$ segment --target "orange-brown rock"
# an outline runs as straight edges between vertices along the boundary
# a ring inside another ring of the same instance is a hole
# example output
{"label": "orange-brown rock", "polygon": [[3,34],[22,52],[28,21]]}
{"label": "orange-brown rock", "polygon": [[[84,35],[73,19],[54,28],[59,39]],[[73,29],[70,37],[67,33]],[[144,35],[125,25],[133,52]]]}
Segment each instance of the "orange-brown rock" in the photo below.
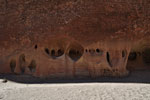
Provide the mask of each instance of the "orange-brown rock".
{"label": "orange-brown rock", "polygon": [[62,78],[90,77],[94,78],[102,76],[123,76],[128,75],[128,70],[148,68],[150,61],[150,1],[148,0],[0,0],[0,69],[0,73],[6,74],[10,73],[27,74],[39,77]]}

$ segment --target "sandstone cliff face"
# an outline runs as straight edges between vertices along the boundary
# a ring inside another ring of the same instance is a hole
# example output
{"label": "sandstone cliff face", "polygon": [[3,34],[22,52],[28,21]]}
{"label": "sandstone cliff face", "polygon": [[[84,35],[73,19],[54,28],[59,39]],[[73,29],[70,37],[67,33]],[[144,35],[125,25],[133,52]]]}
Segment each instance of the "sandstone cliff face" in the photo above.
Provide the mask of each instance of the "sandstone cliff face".
{"label": "sandstone cliff face", "polygon": [[[36,0],[0,0],[0,40],[1,38],[0,47],[0,73],[9,73],[28,74],[39,77],[61,77],[69,78],[82,77],[89,77],[112,76],[123,76],[128,74],[126,67],[130,51],[133,51],[143,45],[150,45],[149,41],[150,39],[150,2],[147,0],[109,0],[111,1],[103,0]],[[128,66],[129,66],[137,62],[130,62],[129,60]],[[148,49],[148,46],[144,47]]]}

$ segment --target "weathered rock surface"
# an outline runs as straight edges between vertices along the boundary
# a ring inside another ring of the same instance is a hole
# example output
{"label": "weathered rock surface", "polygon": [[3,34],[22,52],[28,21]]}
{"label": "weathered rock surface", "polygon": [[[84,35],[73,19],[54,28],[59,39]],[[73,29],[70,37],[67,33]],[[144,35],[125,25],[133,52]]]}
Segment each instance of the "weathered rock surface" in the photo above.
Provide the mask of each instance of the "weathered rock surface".
{"label": "weathered rock surface", "polygon": [[[28,74],[39,77],[55,77],[64,78],[87,77],[91,77],[93,78],[103,76],[124,76],[128,74],[126,66],[128,61],[128,58],[130,51],[137,51],[142,47],[140,46],[147,45],[143,48],[150,48],[150,1],[148,0],[103,0],[35,0],[0,0],[0,49],[0,73],[9,73]],[[142,53],[142,59],[146,59],[146,62],[150,63],[149,54],[150,50],[149,49]],[[136,67],[138,61],[129,61],[128,65],[130,69],[131,68]],[[143,61],[139,64],[143,65]]]}

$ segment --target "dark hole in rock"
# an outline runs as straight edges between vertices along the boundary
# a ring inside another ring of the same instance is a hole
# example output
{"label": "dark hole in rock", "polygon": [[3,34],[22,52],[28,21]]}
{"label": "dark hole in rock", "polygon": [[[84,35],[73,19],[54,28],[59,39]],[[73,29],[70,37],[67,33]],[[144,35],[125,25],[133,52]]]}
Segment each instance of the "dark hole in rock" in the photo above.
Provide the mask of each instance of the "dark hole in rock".
{"label": "dark hole in rock", "polygon": [[150,48],[148,48],[144,50],[142,54],[143,60],[146,64],[150,65]]}
{"label": "dark hole in rock", "polygon": [[32,73],[35,72],[36,68],[36,61],[34,60],[33,59],[28,67]]}
{"label": "dark hole in rock", "polygon": [[13,72],[14,73],[16,65],[16,60],[12,59],[10,62],[10,66],[11,72]]}
{"label": "dark hole in rock", "polygon": [[48,48],[45,48],[45,52],[49,55],[50,53]]}
{"label": "dark hole in rock", "polygon": [[87,48],[85,51],[88,52]]}
{"label": "dark hole in rock", "polygon": [[103,51],[99,49],[96,49],[96,52],[101,55],[103,54]]}
{"label": "dark hole in rock", "polygon": [[69,51],[69,56],[74,60],[76,60],[76,56],[77,58],[76,54],[76,50],[73,50],[73,49]]}
{"label": "dark hole in rock", "polygon": [[64,50],[62,49],[60,49],[56,52],[53,48],[51,51],[51,56],[54,60],[55,59],[58,57],[62,56],[64,54]]}
{"label": "dark hole in rock", "polygon": [[38,47],[36,44],[34,48],[37,49]]}
{"label": "dark hole in rock", "polygon": [[137,53],[135,52],[131,52],[129,55],[128,60],[132,61],[136,60],[137,56]]}
{"label": "dark hole in rock", "polygon": [[96,49],[96,52],[99,53],[101,51],[98,49]]}
{"label": "dark hole in rock", "polygon": [[91,52],[91,50],[88,51]]}
{"label": "dark hole in rock", "polygon": [[25,59],[25,55],[23,54],[22,53],[19,57],[19,66],[22,74],[23,73],[25,72],[25,64],[26,60]]}
{"label": "dark hole in rock", "polygon": [[69,56],[72,60],[77,61],[79,58],[80,60],[81,55],[82,57],[82,52],[72,49],[69,51]]}
{"label": "dark hole in rock", "polygon": [[110,61],[110,56],[108,51],[106,54],[107,61],[109,64],[111,68],[112,66],[112,65]]}
{"label": "dark hole in rock", "polygon": [[122,52],[122,57],[124,58],[126,55],[126,51],[124,49]]}
{"label": "dark hole in rock", "polygon": [[54,58],[56,58],[55,50],[53,48],[51,51],[51,56]]}
{"label": "dark hole in rock", "polygon": [[59,49],[57,52],[57,57],[59,57],[63,55],[64,54],[64,50]]}
{"label": "dark hole in rock", "polygon": [[84,52],[84,49],[80,44],[76,43],[72,43],[69,47],[67,54],[73,61],[78,61],[80,59]]}

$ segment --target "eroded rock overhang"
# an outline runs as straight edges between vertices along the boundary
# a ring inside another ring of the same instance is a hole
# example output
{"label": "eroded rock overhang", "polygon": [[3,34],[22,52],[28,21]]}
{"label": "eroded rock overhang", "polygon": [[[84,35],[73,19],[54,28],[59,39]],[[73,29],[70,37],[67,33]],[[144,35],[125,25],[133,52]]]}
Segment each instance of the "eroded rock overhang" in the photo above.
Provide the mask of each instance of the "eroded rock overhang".
{"label": "eroded rock overhang", "polygon": [[[109,1],[105,0],[93,0],[95,1],[87,0],[26,0],[22,1],[18,0],[14,1],[10,0],[2,0],[0,3],[0,40],[1,38],[0,47],[0,73],[10,73],[27,74],[39,77],[64,77],[68,78],[83,77],[94,77],[92,78],[103,76],[126,76],[128,73],[126,66],[128,61],[128,56],[132,54],[133,51],[137,51],[142,45],[149,45],[150,28],[149,19],[150,14],[149,9],[150,2],[147,0],[140,1],[142,0],[130,1],[126,0],[122,1],[118,0],[113,0]],[[132,64],[137,62],[130,62],[130,60],[128,64],[132,63]],[[143,59],[147,59],[147,57],[143,57]],[[148,46],[143,47],[148,49]]]}

